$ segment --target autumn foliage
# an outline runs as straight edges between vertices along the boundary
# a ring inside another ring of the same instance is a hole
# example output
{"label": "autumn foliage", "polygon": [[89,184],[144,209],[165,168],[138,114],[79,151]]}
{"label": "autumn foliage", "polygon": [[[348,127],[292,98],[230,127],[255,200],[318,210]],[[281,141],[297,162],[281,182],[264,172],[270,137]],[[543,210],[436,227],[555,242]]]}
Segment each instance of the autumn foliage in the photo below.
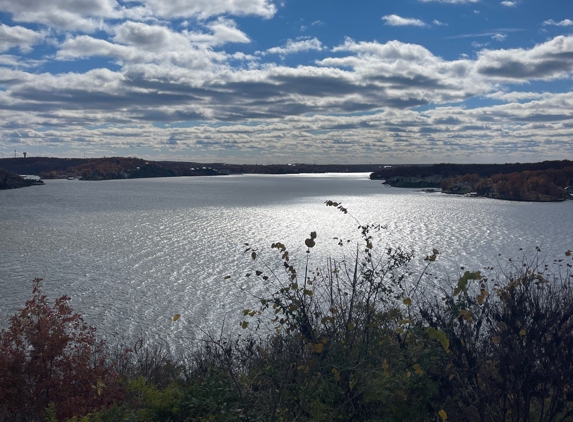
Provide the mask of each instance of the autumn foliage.
{"label": "autumn foliage", "polygon": [[33,281],[33,297],[10,320],[9,328],[0,332],[0,421],[21,421],[44,420],[48,416],[61,420],[65,420],[75,415],[82,415],[101,408],[122,397],[118,384],[118,377],[112,366],[107,363],[103,351],[104,344],[96,339],[95,328],[87,325],[79,314],[73,312],[67,296],[59,297],[52,305],[41,290],[41,278]]}
{"label": "autumn foliage", "polygon": [[475,191],[478,195],[510,200],[543,201],[557,201],[564,200],[566,196],[564,188],[573,184],[573,167],[567,167],[562,169],[554,169],[516,172],[509,174],[495,174],[490,177],[483,178],[476,174],[467,174],[463,176],[444,178],[441,183],[442,191],[450,193],[460,193],[460,188]]}

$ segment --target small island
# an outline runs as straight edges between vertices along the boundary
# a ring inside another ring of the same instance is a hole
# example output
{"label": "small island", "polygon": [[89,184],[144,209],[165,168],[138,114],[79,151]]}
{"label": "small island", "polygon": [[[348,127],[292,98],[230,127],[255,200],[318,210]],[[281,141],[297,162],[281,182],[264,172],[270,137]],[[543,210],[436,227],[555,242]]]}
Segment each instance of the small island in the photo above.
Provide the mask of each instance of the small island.
{"label": "small island", "polygon": [[384,184],[396,187],[419,188],[423,189],[427,192],[431,189],[441,189],[442,193],[486,197],[499,199],[519,201],[552,202],[573,199],[573,161],[564,160],[560,161],[546,161],[538,163],[488,164],[440,164],[421,166],[398,166],[386,167],[374,172],[370,176],[372,180],[383,180]]}

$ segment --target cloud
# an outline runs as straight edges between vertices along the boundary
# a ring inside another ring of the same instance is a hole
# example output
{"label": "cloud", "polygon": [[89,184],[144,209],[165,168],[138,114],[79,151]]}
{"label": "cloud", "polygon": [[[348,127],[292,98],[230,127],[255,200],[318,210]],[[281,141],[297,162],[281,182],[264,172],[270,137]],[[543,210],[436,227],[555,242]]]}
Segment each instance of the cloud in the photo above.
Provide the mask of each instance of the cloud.
{"label": "cloud", "polygon": [[[453,36],[447,37],[447,39],[471,38],[480,37],[492,37],[500,33],[501,32],[491,32],[487,32],[477,33],[473,33],[461,34]],[[511,32],[509,33],[519,32],[523,32],[524,30],[523,29],[515,28],[499,28],[495,31]]]}
{"label": "cloud", "polygon": [[433,24],[437,26],[448,26],[448,24],[435,19],[434,21],[433,19]]}
{"label": "cloud", "polygon": [[517,3],[518,2],[505,0],[500,3],[500,4],[506,7],[516,7],[517,5]]}
{"label": "cloud", "polygon": [[110,29],[113,34],[109,41],[85,35],[68,38],[60,44],[55,58],[59,60],[73,60],[99,56],[111,58],[121,65],[132,65],[150,63],[163,64],[167,66],[183,66],[195,69],[213,69],[230,59],[241,60],[249,60],[255,58],[239,52],[232,55],[220,52],[213,51],[212,47],[232,42],[239,43],[246,43],[250,42],[249,38],[241,31],[237,29],[234,21],[222,17],[205,24],[204,28],[213,32],[190,31],[186,30],[178,32],[161,25],[150,25],[145,23],[128,21]]}
{"label": "cloud", "polygon": [[[228,65],[229,55],[189,41],[192,33],[175,31],[161,26],[129,23],[118,26],[112,39],[108,41],[85,35],[70,38],[63,42],[57,54],[58,59],[72,60],[96,55],[116,60],[121,67],[118,71],[96,72],[81,74],[63,74],[55,77],[26,74],[29,80],[21,81],[22,72],[15,81],[11,77],[9,99],[34,108],[41,104],[53,111],[96,106],[106,115],[120,109],[125,119],[132,121],[178,121],[184,119],[235,121],[246,119],[272,120],[308,114],[364,112],[384,108],[404,110],[421,105],[461,102],[470,97],[486,95],[502,83],[521,83],[533,80],[549,80],[573,74],[573,37],[559,37],[529,49],[497,50],[482,50],[475,61],[465,57],[455,60],[444,60],[422,46],[394,41],[383,43],[348,40],[332,49],[330,55],[310,66],[287,67],[270,63],[258,64],[251,62],[247,68],[233,68]],[[263,53],[284,55],[311,50],[327,51],[317,38],[290,40],[283,46]],[[94,77],[98,83],[89,82]]]}
{"label": "cloud", "polygon": [[0,0],[0,11],[11,14],[14,21],[19,22],[41,23],[52,27],[71,30],[81,30],[85,32],[91,32],[104,27],[103,18],[110,18],[117,14],[118,5],[115,0],[44,0],[40,1],[32,0],[21,0],[17,1],[9,0]]}
{"label": "cloud", "polygon": [[18,48],[23,52],[27,52],[31,51],[33,46],[41,42],[45,37],[45,33],[41,32],[37,32],[20,26],[9,26],[4,24],[0,24],[0,52],[8,51],[12,48]]}
{"label": "cloud", "polygon": [[506,40],[507,36],[506,34],[500,34],[498,33],[493,35],[490,37],[496,41],[497,41],[501,42]]}
{"label": "cloud", "polygon": [[509,92],[500,91],[485,95],[484,97],[503,101],[506,102],[516,102],[528,100],[534,100],[546,98],[549,98],[553,95],[548,93],[526,92],[517,92],[519,91]]}
{"label": "cloud", "polygon": [[[277,55],[293,54],[300,51],[321,51],[323,58],[312,65],[291,67],[270,62],[261,63],[243,53],[233,56],[212,47],[224,42],[248,42],[230,19],[221,17],[194,24],[194,31],[161,23],[126,22],[110,27],[107,40],[88,35],[69,36],[56,47],[58,60],[75,60],[97,56],[117,62],[116,70],[100,69],[54,75],[10,69],[0,72],[0,138],[38,145],[54,139],[72,148],[88,141],[111,148],[127,148],[139,145],[158,149],[176,141],[181,150],[215,157],[220,150],[242,161],[249,151],[265,151],[267,161],[328,161],[343,153],[357,162],[365,160],[413,160],[424,150],[424,160],[476,161],[483,157],[495,157],[512,162],[512,156],[499,152],[509,144],[527,143],[536,160],[550,158],[555,144],[544,146],[543,139],[569,142],[573,118],[573,93],[510,93],[504,85],[573,76],[573,37],[560,36],[530,48],[481,50],[476,58],[444,59],[423,46],[399,41],[359,42],[349,39],[329,50],[316,38],[290,40],[272,52]],[[464,100],[474,97],[488,106],[465,108]],[[248,61],[248,65],[236,67],[229,65],[231,58]],[[226,36],[215,28],[219,25],[231,31]],[[190,127],[163,127],[171,122]],[[505,102],[491,106],[492,99]],[[523,154],[514,161],[528,159]]]}
{"label": "cloud", "polygon": [[[39,123],[64,119],[73,122],[82,116],[64,110],[57,116],[47,112],[41,120],[26,113],[17,114],[29,126],[25,129],[16,129],[0,125],[0,135],[4,139],[16,139],[24,145],[46,145],[50,139],[57,139],[66,146],[80,150],[87,141],[103,149],[119,151],[123,148],[160,148],[176,142],[183,159],[193,151],[194,156],[200,153],[203,160],[214,161],[224,152],[231,162],[279,162],[298,161],[327,162],[336,157],[346,156],[349,162],[387,161],[398,162],[436,162],[440,161],[459,162],[490,160],[494,157],[505,162],[546,159],[561,159],[564,152],[571,151],[569,126],[573,123],[572,113],[563,105],[573,101],[573,93],[551,94],[522,103],[512,103],[468,109],[462,106],[443,106],[421,112],[409,110],[382,110],[366,115],[339,116],[329,115],[312,115],[254,121],[248,124],[236,123],[215,126],[205,122],[188,127],[163,128],[142,123],[136,126],[126,124],[89,130],[75,125],[63,130],[55,127],[41,131],[32,129]],[[260,151],[265,151],[265,156],[258,155]]]}
{"label": "cloud", "polygon": [[452,101],[460,101],[478,92],[485,92],[489,91],[489,85],[484,83],[478,78],[472,79],[471,61],[465,60],[445,61],[435,56],[428,50],[421,46],[393,41],[383,44],[372,42],[355,42],[348,38],[344,44],[333,49],[333,53],[347,52],[352,54],[345,57],[333,57],[321,60],[318,64],[325,66],[347,68],[352,68],[363,84],[370,80],[376,87],[381,97],[387,97],[382,104],[391,104],[395,107],[408,107],[407,104]]}
{"label": "cloud", "polygon": [[357,58],[368,56],[374,56],[379,59],[386,61],[402,60],[417,61],[433,60],[435,58],[430,51],[422,46],[414,44],[403,43],[399,41],[390,41],[384,44],[376,42],[356,42],[350,38],[346,38],[344,43],[334,48],[332,52],[350,52],[358,54]]}
{"label": "cloud", "polygon": [[236,23],[232,20],[220,17],[213,22],[211,22],[206,25],[213,33],[213,40],[212,45],[220,45],[228,43],[250,43],[249,37],[243,32],[238,29]]}
{"label": "cloud", "polygon": [[[58,114],[46,113],[41,119],[22,112],[16,115],[29,127],[17,130],[5,124],[6,120],[0,126],[0,135],[4,139],[13,139],[25,145],[45,145],[56,139],[63,145],[80,150],[89,142],[104,150],[115,150],[114,154],[120,154],[121,148],[160,148],[176,143],[183,159],[190,154],[208,161],[214,161],[224,153],[230,162],[279,162],[298,161],[327,162],[336,157],[346,156],[349,162],[387,161],[398,162],[473,162],[493,159],[503,162],[549,159],[562,159],[564,153],[572,153],[569,139],[573,116],[565,105],[573,102],[573,93],[546,94],[541,98],[532,98],[523,103],[510,102],[505,104],[467,109],[462,106],[443,106],[420,112],[409,110],[382,110],[366,115],[311,115],[253,121],[248,124],[230,123],[223,125],[211,125],[207,122],[187,127],[173,127],[163,128],[141,122],[138,126],[126,124],[87,130],[75,124],[82,116],[73,111],[64,110]],[[56,126],[40,131],[33,128],[38,124],[59,120],[69,121],[73,125],[63,130]],[[101,114],[100,118],[104,119],[112,115]],[[264,156],[259,155],[260,151],[266,151]]]}
{"label": "cloud", "polygon": [[386,15],[381,18],[385,21],[385,25],[392,26],[412,26],[425,27],[426,25],[424,22],[418,19],[410,18],[404,18],[394,14],[392,15]]}
{"label": "cloud", "polygon": [[[109,57],[121,65],[131,67],[144,64],[149,69],[152,63],[169,67],[184,67],[195,70],[214,71],[220,63],[226,62],[228,58],[224,53],[215,52],[208,48],[203,48],[199,46],[194,46],[182,36],[172,36],[168,38],[174,41],[171,45],[160,41],[145,43],[145,39],[136,40],[141,44],[123,45],[85,35],[81,35],[67,40],[62,43],[56,55],[57,60],[70,60],[83,59],[91,57]],[[162,50],[161,45],[166,45],[169,47]]]}
{"label": "cloud", "polygon": [[[22,80],[21,73],[10,89],[10,110],[40,110],[51,115],[59,114],[82,113],[91,119],[121,118],[134,124],[138,122],[195,120],[232,122],[244,119],[272,120],[311,114],[363,112],[387,107],[400,110],[426,104],[459,101],[473,95],[487,93],[491,86],[472,76],[472,62],[468,60],[444,61],[421,46],[396,42],[380,43],[359,43],[349,40],[332,50],[343,57],[330,57],[313,66],[300,66],[293,68],[268,64],[247,69],[233,69],[225,64],[226,54],[203,49],[185,49],[176,46],[179,38],[173,39],[174,34],[160,32],[161,28],[149,25],[142,34],[122,27],[117,31],[115,43],[84,35],[66,40],[58,52],[59,59],[74,59],[95,55],[112,58],[122,65],[121,71],[98,70],[80,74],[43,75],[29,76],[32,80]],[[323,48],[317,39],[288,42],[282,53],[301,51],[305,43],[318,48]],[[149,33],[156,34],[157,42],[150,41]],[[171,50],[163,51],[165,45],[170,45]]]}
{"label": "cloud", "polygon": [[25,59],[19,56],[13,55],[4,54],[0,54],[0,65],[4,66],[8,66],[14,68],[30,68],[37,67],[45,63],[45,60]]}
{"label": "cloud", "polygon": [[476,65],[477,72],[482,75],[505,80],[523,81],[544,79],[549,80],[566,77],[573,74],[573,36],[559,36],[551,40],[535,46],[531,49],[487,50],[481,50]]}
{"label": "cloud", "polygon": [[282,57],[292,54],[309,51],[320,51],[324,49],[322,43],[316,38],[309,38],[296,41],[289,39],[284,46],[280,47],[273,47],[260,54],[264,55],[269,54],[276,54]]}
{"label": "cloud", "polygon": [[553,21],[555,20],[550,19],[543,22],[542,25],[547,26],[551,25],[552,26],[559,26],[564,27],[569,26],[573,26],[573,21],[569,19],[565,19],[559,22]]}
{"label": "cloud", "polygon": [[212,17],[225,15],[238,16],[254,15],[265,18],[271,18],[276,12],[276,6],[268,0],[134,0],[120,4],[115,0],[23,0],[19,1],[7,0],[0,0],[0,12],[5,12],[11,14],[14,21],[19,22],[42,23],[51,27],[65,30],[80,31],[86,33],[107,29],[106,20],[115,19],[126,19],[142,21],[148,19],[197,18],[204,20]]}
{"label": "cloud", "polygon": [[144,23],[128,21],[114,28],[115,34],[113,41],[122,44],[134,46],[146,51],[154,51],[159,52],[165,49],[174,50],[180,50],[189,47],[189,39],[181,33],[177,33],[166,27],[159,25],[149,25]]}
{"label": "cloud", "polygon": [[266,0],[171,0],[167,1],[161,0],[139,0],[143,5],[150,10],[153,15],[167,19],[176,18],[198,17],[204,19],[214,16],[225,15],[243,16],[248,15],[253,15],[265,18],[271,18],[276,12],[276,8],[273,3]]}

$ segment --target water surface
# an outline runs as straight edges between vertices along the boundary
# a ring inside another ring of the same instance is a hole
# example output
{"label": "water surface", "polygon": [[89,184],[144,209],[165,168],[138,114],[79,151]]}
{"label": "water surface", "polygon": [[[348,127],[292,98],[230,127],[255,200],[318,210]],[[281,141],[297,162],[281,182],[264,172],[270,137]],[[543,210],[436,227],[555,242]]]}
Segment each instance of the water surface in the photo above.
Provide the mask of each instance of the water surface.
{"label": "water surface", "polygon": [[[268,248],[272,242],[281,241],[301,260],[305,257],[304,240],[311,231],[318,231],[317,245],[312,255],[320,263],[321,257],[339,256],[341,252],[332,237],[358,240],[357,224],[378,223],[388,225],[377,238],[378,245],[401,246],[416,253],[414,268],[419,268],[425,255],[435,247],[441,252],[436,271],[455,279],[460,267],[477,270],[523,253],[520,248],[531,251],[538,245],[550,260],[564,257],[564,250],[573,249],[573,201],[558,203],[527,203],[423,193],[417,190],[388,188],[362,174],[328,174],[277,176],[256,175],[128,180],[93,182],[59,180],[49,181],[43,186],[0,192],[0,315],[10,315],[30,297],[31,281],[36,277],[44,278],[44,289],[52,297],[64,294],[71,296],[73,307],[107,337],[133,339],[142,335],[180,346],[196,335],[198,326],[206,330],[219,329],[223,321],[235,328],[241,309],[254,300],[246,292],[258,292],[262,288],[255,279],[239,277],[254,268],[243,243],[255,245],[271,265],[278,262]],[[328,199],[344,202],[353,218],[323,204]],[[174,324],[171,318],[176,312],[181,314],[181,320]]]}

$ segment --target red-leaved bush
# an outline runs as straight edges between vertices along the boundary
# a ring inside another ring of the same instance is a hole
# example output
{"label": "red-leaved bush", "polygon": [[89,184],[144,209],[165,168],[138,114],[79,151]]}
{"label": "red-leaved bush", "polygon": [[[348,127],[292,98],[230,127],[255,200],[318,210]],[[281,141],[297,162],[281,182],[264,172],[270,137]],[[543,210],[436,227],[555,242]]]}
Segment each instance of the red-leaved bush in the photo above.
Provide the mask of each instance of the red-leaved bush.
{"label": "red-leaved bush", "polygon": [[46,295],[42,293],[40,286],[41,279],[35,279],[33,283],[33,297],[10,320],[9,328],[0,332],[0,421],[30,421],[43,420],[46,416],[46,409],[50,407],[59,421],[78,415],[83,415],[108,405],[121,398],[121,390],[118,384],[118,376],[112,365],[107,362],[103,351],[104,343],[96,339],[95,328],[87,325],[79,314],[73,312],[69,304],[70,298],[63,295],[51,305]]}

